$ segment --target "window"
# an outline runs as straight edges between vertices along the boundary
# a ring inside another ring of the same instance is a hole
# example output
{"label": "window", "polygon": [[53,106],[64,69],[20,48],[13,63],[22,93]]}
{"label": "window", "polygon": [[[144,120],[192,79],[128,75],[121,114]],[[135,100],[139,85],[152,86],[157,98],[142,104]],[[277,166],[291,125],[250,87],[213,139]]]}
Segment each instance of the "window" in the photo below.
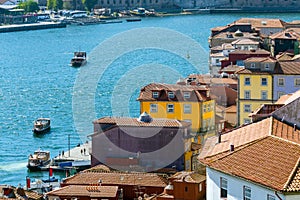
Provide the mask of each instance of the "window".
{"label": "window", "polygon": [[152,92],[152,97],[154,98],[158,98],[159,94],[157,91],[156,92]]}
{"label": "window", "polygon": [[255,63],[251,63],[250,68],[255,68]]}
{"label": "window", "polygon": [[174,113],[174,104],[167,104],[167,112],[170,113]]}
{"label": "window", "polygon": [[150,112],[152,113],[156,113],[158,111],[158,107],[157,104],[150,104]]}
{"label": "window", "polygon": [[228,188],[227,186],[228,184],[227,179],[226,179],[222,177],[220,179],[220,186],[221,190],[220,195],[221,198],[227,198],[227,192]]}
{"label": "window", "polygon": [[204,104],[203,107],[203,112],[206,112],[206,104]]}
{"label": "window", "polygon": [[251,84],[250,81],[250,77],[245,77],[245,81],[244,79],[245,83],[245,85],[249,86]]}
{"label": "window", "polygon": [[209,103],[207,106],[207,112],[210,112],[210,109],[211,105]]}
{"label": "window", "polygon": [[267,200],[275,200],[275,196],[268,194],[267,196]]}
{"label": "window", "polygon": [[190,98],[190,92],[184,92],[184,98]]}
{"label": "window", "polygon": [[251,92],[248,90],[246,90],[244,95],[245,97],[243,98],[247,99],[251,99]]}
{"label": "window", "polygon": [[244,107],[244,112],[251,112],[251,105],[247,104],[245,104]]}
{"label": "window", "polygon": [[265,65],[265,69],[268,70],[270,69],[269,63],[266,63]]}
{"label": "window", "polygon": [[300,78],[296,78],[294,82],[296,83],[294,83],[295,85],[296,86],[300,86]]}
{"label": "window", "polygon": [[267,98],[267,91],[261,91],[261,98],[262,100],[266,100]]}
{"label": "window", "polygon": [[261,85],[263,86],[267,86],[267,78],[261,78]]}
{"label": "window", "polygon": [[244,118],[244,124],[248,124],[252,122],[251,121],[249,118]]}
{"label": "window", "polygon": [[250,187],[244,186],[243,189],[243,194],[244,198],[242,199],[247,200],[251,200],[251,188]]}
{"label": "window", "polygon": [[278,86],[284,86],[285,85],[285,81],[284,78],[278,78]]}
{"label": "window", "polygon": [[174,98],[174,92],[168,92],[168,97],[170,98]]}
{"label": "window", "polygon": [[187,114],[191,113],[191,104],[184,104],[184,113]]}

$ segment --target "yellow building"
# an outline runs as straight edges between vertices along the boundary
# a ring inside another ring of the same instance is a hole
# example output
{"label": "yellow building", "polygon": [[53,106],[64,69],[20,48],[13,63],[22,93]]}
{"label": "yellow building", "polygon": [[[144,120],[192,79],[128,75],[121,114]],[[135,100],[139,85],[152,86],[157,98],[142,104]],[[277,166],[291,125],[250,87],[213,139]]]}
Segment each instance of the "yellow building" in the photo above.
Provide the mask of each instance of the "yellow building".
{"label": "yellow building", "polygon": [[240,125],[251,122],[251,118],[249,116],[250,113],[255,110],[263,104],[267,103],[271,103],[273,100],[273,80],[272,76],[274,69],[276,65],[276,60],[272,58],[268,57],[266,58],[250,58],[245,61],[245,69],[240,70],[237,74],[238,74],[238,81],[239,79],[238,88],[238,125]]}
{"label": "yellow building", "polygon": [[[208,89],[202,86],[197,86],[173,84],[151,83],[141,89],[138,99],[140,102],[140,113],[147,112],[154,118],[159,118],[178,119],[178,120],[191,122],[191,131],[196,134],[194,138],[189,138],[187,144],[191,144],[193,142],[200,143],[207,137],[215,134],[215,101],[211,99]],[[192,165],[192,158],[193,153],[190,147],[189,149],[185,154],[185,163],[186,170],[190,170]]]}

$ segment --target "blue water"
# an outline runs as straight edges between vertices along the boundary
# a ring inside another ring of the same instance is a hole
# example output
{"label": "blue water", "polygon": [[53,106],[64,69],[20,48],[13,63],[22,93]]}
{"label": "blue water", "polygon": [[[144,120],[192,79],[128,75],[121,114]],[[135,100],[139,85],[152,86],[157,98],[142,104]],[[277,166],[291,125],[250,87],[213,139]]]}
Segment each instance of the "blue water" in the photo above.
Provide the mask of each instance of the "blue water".
{"label": "blue water", "polygon": [[[104,24],[85,26],[70,26],[66,28],[7,33],[0,33],[0,184],[24,185],[26,176],[37,178],[48,177],[46,172],[31,173],[27,171],[26,164],[28,155],[39,148],[51,151],[52,158],[63,150],[68,150],[68,135],[70,135],[71,147],[75,146],[79,143],[85,142],[87,135],[92,133],[92,119],[112,115],[137,117],[139,113],[139,104],[137,100],[140,88],[150,82],[158,82],[173,83],[181,77],[184,77],[191,73],[208,73],[208,45],[207,41],[212,27],[225,25],[243,17],[257,17],[280,18],[286,21],[299,20],[299,14],[223,14],[145,18],[141,22],[113,24]],[[89,81],[93,79],[97,80],[95,87],[86,98],[93,98],[95,114],[89,111],[84,104],[74,116],[74,103],[72,98],[74,94],[79,94],[89,87]],[[51,132],[40,137],[33,136],[32,131],[33,120],[39,117],[50,117],[52,125]],[[82,50],[87,51],[90,61],[84,69],[72,68],[69,64],[73,51]],[[121,53],[102,69],[105,59],[131,46],[135,47],[136,43],[149,45],[142,48],[138,48]],[[175,37],[169,43],[165,40],[160,41],[155,29],[166,33],[168,37]],[[147,40],[157,36],[157,41],[165,45],[160,48],[151,46],[152,42]],[[154,29],[142,34],[142,41],[136,34],[140,30],[145,30],[150,27]],[[194,41],[200,46],[192,47],[186,42],[190,39]],[[80,78],[86,69],[90,76]],[[74,122],[75,119],[80,121],[82,117],[82,126]],[[106,41],[110,42],[108,46],[100,47]],[[85,86],[79,89],[73,86],[76,84]],[[124,44],[117,41],[120,37],[124,39]],[[95,72],[101,69],[101,76]],[[63,178],[64,174],[54,174]],[[184,54],[191,56],[190,61]],[[198,62],[196,68],[193,59]],[[89,71],[93,67],[100,66]],[[185,50],[189,48],[191,52]]]}

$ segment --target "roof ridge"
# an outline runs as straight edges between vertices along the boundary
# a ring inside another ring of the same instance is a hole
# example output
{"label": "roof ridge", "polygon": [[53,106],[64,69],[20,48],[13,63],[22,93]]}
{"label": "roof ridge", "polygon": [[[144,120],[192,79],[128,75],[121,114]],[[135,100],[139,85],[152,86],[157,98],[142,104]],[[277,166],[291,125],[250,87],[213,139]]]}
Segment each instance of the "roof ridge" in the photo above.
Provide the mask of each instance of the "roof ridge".
{"label": "roof ridge", "polygon": [[284,191],[292,181],[293,179],[293,178],[297,172],[297,170],[299,166],[300,161],[300,157],[299,157],[296,164],[293,169],[292,172],[289,177],[287,182],[285,184],[283,188]]}

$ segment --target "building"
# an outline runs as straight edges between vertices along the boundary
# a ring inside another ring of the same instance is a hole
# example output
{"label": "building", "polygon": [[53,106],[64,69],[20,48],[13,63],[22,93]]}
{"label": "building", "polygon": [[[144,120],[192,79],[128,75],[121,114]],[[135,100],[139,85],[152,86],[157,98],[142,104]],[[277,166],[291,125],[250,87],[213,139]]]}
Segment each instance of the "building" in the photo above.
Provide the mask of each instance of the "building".
{"label": "building", "polygon": [[98,183],[96,186],[96,184],[88,186],[84,185],[69,185],[55,190],[47,193],[46,194],[49,200],[58,200],[56,199],[71,200],[77,199],[86,200],[100,200],[104,199],[111,200],[119,200],[120,194],[118,194],[118,186],[103,186]]}
{"label": "building", "polygon": [[171,177],[169,179],[169,183],[165,188],[164,192],[160,195],[156,195],[156,200],[164,200],[169,199],[167,200],[173,199],[173,200],[177,199],[192,200],[201,200],[205,199],[206,189],[206,177],[203,175],[193,172],[189,172],[183,171],[177,173]]}
{"label": "building", "polygon": [[[74,188],[78,187],[82,190],[87,190],[86,188],[92,187],[92,189],[95,189],[95,195],[97,195],[97,187],[93,188],[93,186],[97,186],[100,182],[102,187],[107,187],[108,191],[112,191],[115,192],[116,188],[118,188],[118,192],[124,200],[132,200],[137,198],[140,196],[145,197],[143,196],[154,194],[158,194],[162,193],[167,185],[167,181],[164,177],[157,174],[151,173],[139,173],[117,172],[93,172],[85,171],[64,179],[61,184],[62,188],[69,187]],[[74,191],[75,195],[77,193]]]}
{"label": "building", "polygon": [[299,54],[299,44],[300,34],[298,33],[297,32],[284,30],[284,31],[273,34],[269,36],[269,43],[271,55],[274,57],[280,53],[285,52],[287,52],[295,54]]}
{"label": "building", "polygon": [[188,122],[175,119],[157,118],[153,118],[145,112],[140,115],[140,118],[114,117],[104,117],[94,121],[94,130],[95,134],[91,135],[92,139],[92,151],[93,153],[91,158],[92,166],[103,163],[115,169],[126,171],[155,171],[162,168],[173,168],[180,171],[185,169],[190,170],[192,165],[191,160],[192,152],[190,152],[190,142],[191,138],[190,129],[191,124]]}
{"label": "building", "polygon": [[[237,199],[265,199],[272,200],[276,199],[289,200],[300,199],[300,193],[299,176],[300,170],[299,166],[300,144],[299,129],[298,125],[290,125],[281,119],[273,117],[270,117],[261,121],[247,125],[218,136],[208,138],[199,157],[200,162],[206,166],[207,194],[207,200],[228,199],[228,200]],[[299,117],[299,112],[295,111],[293,115]]]}
{"label": "building", "polygon": [[239,83],[238,96],[238,125],[244,124],[246,123],[250,123],[251,121],[249,114],[256,109],[261,105],[267,103],[273,103],[273,80],[272,75],[274,71],[277,62],[274,58],[270,57],[266,58],[255,58],[248,58],[245,62],[245,68],[237,72],[238,76]]}
{"label": "building", "polygon": [[191,131],[200,134],[201,138],[197,138],[202,140],[209,134],[214,134],[215,123],[214,119],[215,101],[211,99],[210,95],[209,90],[202,86],[192,85],[170,84],[155,83],[151,83],[141,89],[138,99],[140,102],[140,112],[147,112],[155,118],[162,118],[175,119],[187,121],[191,122]]}
{"label": "building", "polygon": [[109,8],[113,10],[136,9],[134,8],[142,7],[148,9],[159,9],[157,10],[164,9],[172,9],[176,8],[175,3],[174,5],[174,0],[127,0],[129,1],[121,0],[98,0],[98,2],[97,6],[100,7],[105,8]]}

